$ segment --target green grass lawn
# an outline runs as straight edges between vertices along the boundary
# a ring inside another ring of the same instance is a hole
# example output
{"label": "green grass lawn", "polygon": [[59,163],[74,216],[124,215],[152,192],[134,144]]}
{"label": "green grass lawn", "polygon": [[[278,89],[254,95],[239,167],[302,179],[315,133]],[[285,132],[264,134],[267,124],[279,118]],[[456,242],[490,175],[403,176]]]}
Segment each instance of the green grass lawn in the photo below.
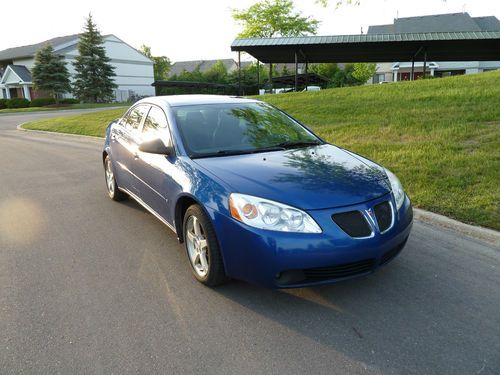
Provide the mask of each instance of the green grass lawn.
{"label": "green grass lawn", "polygon": [[[420,81],[325,90],[320,92],[268,95],[260,98],[281,108],[312,128],[327,141],[362,154],[387,167],[399,176],[415,206],[446,215],[465,222],[500,229],[500,71],[475,75]],[[108,122],[125,111],[121,109],[56,119],[39,121],[29,124],[25,128],[102,136]]]}
{"label": "green grass lawn", "polygon": [[128,107],[120,108],[71,116],[60,117],[34,121],[23,125],[23,128],[36,130],[40,130],[65,133],[103,137],[107,126],[111,121],[122,116]]}
{"label": "green grass lawn", "polygon": [[61,107],[34,107],[11,109],[0,109],[0,114],[7,113],[29,112],[48,111],[52,111],[78,109],[104,108],[109,107],[127,106],[130,104],[122,103],[86,103],[82,104],[72,104],[67,106]]}

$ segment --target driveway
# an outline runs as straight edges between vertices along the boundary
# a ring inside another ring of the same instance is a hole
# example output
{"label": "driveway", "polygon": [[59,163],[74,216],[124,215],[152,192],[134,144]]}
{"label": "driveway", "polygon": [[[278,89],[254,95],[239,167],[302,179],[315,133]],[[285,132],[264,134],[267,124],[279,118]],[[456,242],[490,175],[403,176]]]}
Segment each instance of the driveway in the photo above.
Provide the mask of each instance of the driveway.
{"label": "driveway", "polygon": [[123,374],[175,373],[252,374],[500,374],[500,249],[462,237],[455,233],[416,222],[407,247],[394,262],[369,277],[332,286],[282,291],[264,289],[236,281],[216,289],[206,288],[192,278],[186,256],[172,232],[133,201],[114,203],[106,195],[101,160],[101,142],[97,140],[20,132],[14,129],[20,122],[59,115],[55,113],[0,116],[0,373]]}

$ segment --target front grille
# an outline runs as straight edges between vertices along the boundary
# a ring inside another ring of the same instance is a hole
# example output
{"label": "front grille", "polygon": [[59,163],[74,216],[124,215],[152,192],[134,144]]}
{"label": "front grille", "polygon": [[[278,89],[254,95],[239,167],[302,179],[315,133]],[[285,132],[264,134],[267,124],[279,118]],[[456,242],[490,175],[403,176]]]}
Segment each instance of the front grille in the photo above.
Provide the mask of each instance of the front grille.
{"label": "front grille", "polygon": [[371,271],[375,263],[375,259],[370,259],[361,261],[345,264],[327,267],[312,268],[302,270],[307,280],[316,281],[335,279],[343,278],[353,276],[360,274],[366,273]]}
{"label": "front grille", "polygon": [[374,206],[374,212],[377,219],[378,224],[380,232],[383,232],[387,230],[391,226],[392,220],[392,215],[393,215],[391,206],[389,202],[385,201]]}
{"label": "front grille", "polygon": [[366,219],[360,211],[350,211],[332,215],[332,220],[346,233],[352,237],[367,237],[371,235],[371,229]]}
{"label": "front grille", "polygon": [[396,257],[401,251],[404,247],[407,241],[407,237],[403,242],[398,245],[385,253],[383,255],[381,258],[380,265],[387,263]]}

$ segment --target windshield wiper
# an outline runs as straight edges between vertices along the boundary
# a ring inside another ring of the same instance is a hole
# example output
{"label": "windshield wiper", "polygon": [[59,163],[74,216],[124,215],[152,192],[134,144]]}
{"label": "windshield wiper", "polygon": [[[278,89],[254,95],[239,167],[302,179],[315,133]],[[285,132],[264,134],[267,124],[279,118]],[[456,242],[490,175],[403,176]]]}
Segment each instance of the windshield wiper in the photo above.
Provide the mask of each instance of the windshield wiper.
{"label": "windshield wiper", "polygon": [[278,144],[277,147],[281,147],[285,149],[303,147],[318,145],[322,144],[323,143],[317,140],[315,141],[286,141]]}
{"label": "windshield wiper", "polygon": [[286,148],[283,146],[272,146],[256,149],[244,150],[234,149],[224,150],[220,150],[213,152],[200,154],[196,155],[192,155],[191,158],[195,158],[216,157],[225,156],[238,155],[251,154],[263,152],[276,151],[281,151]]}
{"label": "windshield wiper", "polygon": [[197,154],[190,155],[191,158],[195,158],[218,157],[236,155],[252,154],[257,153],[275,151],[280,151],[293,148],[305,147],[310,146],[319,145],[324,144],[320,141],[316,140],[314,141],[286,141],[272,146],[255,149],[246,149],[248,150],[234,149],[220,150],[212,152]]}
{"label": "windshield wiper", "polygon": [[254,150],[218,150],[218,151],[206,153],[199,154],[197,155],[193,155],[192,158],[196,158],[215,157],[224,156],[237,155],[241,155],[246,154],[253,153]]}

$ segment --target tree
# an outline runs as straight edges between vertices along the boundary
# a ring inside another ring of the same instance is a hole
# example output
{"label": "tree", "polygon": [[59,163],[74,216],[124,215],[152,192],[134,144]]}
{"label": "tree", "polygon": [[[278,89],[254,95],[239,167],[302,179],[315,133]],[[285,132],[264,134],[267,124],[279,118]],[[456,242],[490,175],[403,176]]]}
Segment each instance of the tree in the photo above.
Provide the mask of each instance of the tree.
{"label": "tree", "polygon": [[55,54],[53,47],[49,43],[36,52],[34,60],[34,65],[31,71],[33,83],[36,90],[46,90],[50,92],[54,98],[57,105],[59,102],[59,96],[71,90],[69,75],[64,58],[62,56]]}
{"label": "tree", "polygon": [[309,70],[312,72],[322,76],[331,80],[333,80],[334,77],[336,73],[340,70],[337,65],[336,63],[317,63],[319,64],[315,64],[311,65]]}
{"label": "tree", "polygon": [[154,80],[164,80],[168,79],[168,74],[170,71],[171,65],[171,61],[168,57],[164,56],[153,56],[151,51],[151,47],[144,44],[140,48],[140,52],[153,61],[154,65]]}
{"label": "tree", "polygon": [[223,62],[224,61],[218,60],[217,62],[210,67],[207,71],[203,73],[204,80],[207,82],[216,83],[227,83],[228,73],[227,68]]}
{"label": "tree", "polygon": [[114,97],[113,90],[117,87],[113,79],[115,75],[114,71],[114,67],[110,64],[110,60],[105,51],[103,38],[96,26],[93,22],[91,14],[89,14],[78,44],[78,50],[79,54],[75,59],[74,66],[76,71],[75,78],[73,85],[73,90],[76,97],[83,101],[96,102],[109,101]]}
{"label": "tree", "polygon": [[366,83],[375,73],[377,68],[375,63],[355,63],[354,65],[354,69],[352,75],[352,76],[362,84]]}
{"label": "tree", "polygon": [[299,13],[294,11],[294,5],[292,0],[262,0],[245,10],[237,10],[233,9],[232,16],[234,20],[243,26],[243,30],[237,36],[241,38],[285,36],[283,37],[294,36],[298,36],[310,34],[316,34],[319,23],[320,22],[310,17],[304,17]]}

